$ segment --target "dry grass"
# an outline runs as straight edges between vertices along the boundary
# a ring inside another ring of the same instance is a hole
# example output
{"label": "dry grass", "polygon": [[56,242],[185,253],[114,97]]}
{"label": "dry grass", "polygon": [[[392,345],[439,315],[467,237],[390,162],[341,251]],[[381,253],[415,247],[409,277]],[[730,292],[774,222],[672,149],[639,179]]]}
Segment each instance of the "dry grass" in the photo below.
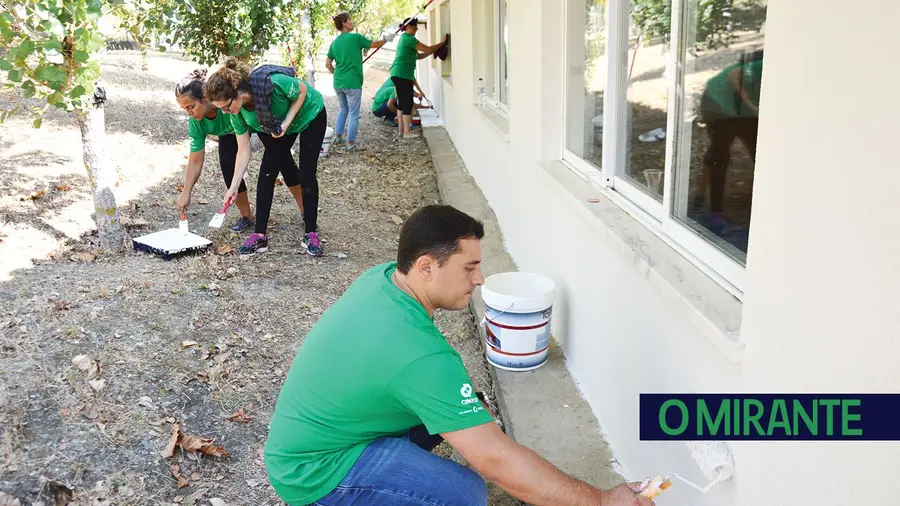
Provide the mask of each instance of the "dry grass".
{"label": "dry grass", "polygon": [[[72,504],[206,504],[214,496],[234,504],[281,505],[266,479],[261,453],[278,391],[302,338],[319,316],[365,268],[393,258],[399,226],[395,222],[420,206],[439,201],[434,171],[424,141],[394,142],[394,131],[370,115],[365,101],[360,130],[367,151],[349,154],[337,152],[319,162],[321,225],[327,256],[316,259],[300,253],[302,227],[292,198],[285,188],[277,188],[270,226],[270,252],[249,259],[214,252],[220,246],[237,246],[242,238],[224,228],[208,234],[205,227],[224,191],[214,149],[208,149],[206,167],[188,214],[192,224],[215,243],[210,252],[169,262],[130,250],[117,256],[98,255],[90,229],[88,185],[81,171],[77,133],[64,117],[55,114],[36,132],[24,118],[0,131],[0,187],[4,193],[46,189],[37,199],[6,198],[0,206],[2,260],[7,279],[0,282],[0,438],[0,489],[27,504],[54,504],[71,496]],[[122,180],[123,215],[132,236],[177,225],[174,204],[184,162],[186,126],[171,96],[171,82],[192,67],[187,61],[152,58],[150,73],[141,73],[137,54],[111,54],[103,67],[112,98],[107,111],[111,156]],[[476,336],[471,313],[440,314],[437,321],[469,365],[477,388],[490,391],[490,379]],[[168,460],[161,456],[175,422],[188,434],[212,439],[230,452],[230,457],[197,457],[179,450]],[[173,464],[190,485],[180,490],[169,466]],[[240,408],[250,417],[245,423],[228,420]],[[332,124],[337,107],[334,98],[325,98]],[[73,359],[81,354],[89,358],[83,371]],[[495,504],[516,504],[495,491]],[[256,153],[249,174],[257,174],[260,155]]]}

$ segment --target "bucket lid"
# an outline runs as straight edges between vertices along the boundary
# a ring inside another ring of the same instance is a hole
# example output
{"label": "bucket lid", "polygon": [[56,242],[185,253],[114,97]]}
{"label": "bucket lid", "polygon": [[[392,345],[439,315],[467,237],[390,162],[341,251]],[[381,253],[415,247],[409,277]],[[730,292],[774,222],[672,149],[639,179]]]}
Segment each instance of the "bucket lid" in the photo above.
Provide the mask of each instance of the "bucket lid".
{"label": "bucket lid", "polygon": [[555,283],[547,277],[533,273],[525,272],[507,272],[489,276],[482,287],[482,296],[486,304],[499,311],[515,313],[526,313],[542,311],[552,306],[555,293]]}

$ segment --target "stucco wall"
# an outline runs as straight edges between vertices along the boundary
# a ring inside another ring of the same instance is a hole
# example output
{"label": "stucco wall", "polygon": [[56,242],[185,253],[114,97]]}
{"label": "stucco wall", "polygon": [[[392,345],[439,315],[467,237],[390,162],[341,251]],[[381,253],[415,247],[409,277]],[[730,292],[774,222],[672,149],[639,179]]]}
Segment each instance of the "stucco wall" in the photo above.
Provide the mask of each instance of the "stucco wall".
{"label": "stucco wall", "polygon": [[[479,54],[486,46],[473,13],[473,0],[453,0],[453,86],[442,85],[442,117],[454,144],[497,215],[510,252],[520,269],[552,276],[560,290],[554,314],[554,332],[565,351],[572,374],[595,411],[626,474],[632,479],[671,471],[704,480],[682,444],[638,442],[638,393],[646,392],[763,391],[899,391],[900,383],[894,362],[900,351],[899,236],[894,232],[900,211],[900,176],[895,145],[900,107],[895,97],[900,70],[889,64],[893,21],[900,18],[900,7],[886,0],[864,2],[866,9],[824,9],[814,0],[775,1],[769,8],[762,110],[742,338],[749,344],[744,362],[730,363],[647,278],[645,264],[599,231],[564,188],[543,169],[542,162],[559,158],[563,127],[563,11],[551,0],[518,0],[509,3],[510,49],[510,114],[506,133],[491,114],[473,106]],[[900,471],[900,449],[877,444],[734,443],[738,477],[704,496],[680,485],[659,503],[673,505],[846,504],[886,504],[886,498],[869,486],[870,478]]]}

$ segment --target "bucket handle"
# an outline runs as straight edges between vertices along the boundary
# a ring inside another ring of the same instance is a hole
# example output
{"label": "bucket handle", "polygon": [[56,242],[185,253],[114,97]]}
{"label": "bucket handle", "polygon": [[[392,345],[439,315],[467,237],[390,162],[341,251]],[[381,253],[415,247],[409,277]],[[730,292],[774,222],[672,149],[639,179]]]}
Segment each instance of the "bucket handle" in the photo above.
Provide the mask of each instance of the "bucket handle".
{"label": "bucket handle", "polygon": [[[500,316],[506,312],[514,306],[514,302],[513,302],[505,309],[499,313],[495,316],[495,319]],[[485,312],[485,315],[480,323],[484,326],[485,322],[489,322],[495,324],[495,322],[487,318],[487,312]]]}

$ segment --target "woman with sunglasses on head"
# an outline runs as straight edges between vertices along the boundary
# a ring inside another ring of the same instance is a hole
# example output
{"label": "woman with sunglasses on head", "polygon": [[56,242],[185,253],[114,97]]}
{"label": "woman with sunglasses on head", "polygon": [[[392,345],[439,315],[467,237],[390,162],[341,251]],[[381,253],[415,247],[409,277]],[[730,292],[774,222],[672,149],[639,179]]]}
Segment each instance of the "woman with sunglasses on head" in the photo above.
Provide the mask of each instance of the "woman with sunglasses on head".
{"label": "woman with sunglasses on head", "polygon": [[[204,94],[208,100],[231,116],[231,120],[238,143],[238,150],[234,178],[223,202],[227,203],[237,193],[241,179],[250,162],[250,132],[255,131],[265,147],[260,167],[257,188],[257,216],[255,231],[239,249],[240,254],[250,255],[268,250],[267,224],[274,194],[275,181],[279,172],[297,202],[304,220],[305,232],[301,245],[311,256],[323,256],[323,250],[317,229],[318,187],[316,172],[319,155],[327,124],[327,116],[322,95],[302,80],[295,77],[293,68],[265,64],[254,70],[230,56],[218,71],[209,78],[204,86]],[[294,161],[291,149],[299,137],[299,167]]]}
{"label": "woman with sunglasses on head", "polygon": [[[189,115],[188,126],[190,141],[190,151],[183,190],[177,201],[178,210],[184,215],[189,205],[192,191],[199,178],[204,164],[206,137],[212,135],[217,137],[220,169],[227,188],[232,184],[238,145],[233,129],[230,118],[203,97],[203,85],[207,73],[207,69],[196,69],[175,85],[176,100],[181,108]],[[242,179],[236,195],[236,203],[242,217],[230,227],[232,231],[239,232],[255,224],[250,205],[246,186]]]}
{"label": "woman with sunglasses on head", "polygon": [[414,17],[405,19],[402,25],[404,30],[397,44],[395,52],[395,58],[390,69],[390,75],[395,87],[397,96],[398,120],[400,127],[399,136],[406,139],[419,137],[411,132],[411,126],[413,107],[414,85],[417,89],[424,98],[424,94],[416,81],[415,74],[417,60],[421,59],[433,54],[445,46],[449,39],[449,35],[445,36],[445,40],[431,46],[425,45],[415,37],[418,30],[418,19]]}

